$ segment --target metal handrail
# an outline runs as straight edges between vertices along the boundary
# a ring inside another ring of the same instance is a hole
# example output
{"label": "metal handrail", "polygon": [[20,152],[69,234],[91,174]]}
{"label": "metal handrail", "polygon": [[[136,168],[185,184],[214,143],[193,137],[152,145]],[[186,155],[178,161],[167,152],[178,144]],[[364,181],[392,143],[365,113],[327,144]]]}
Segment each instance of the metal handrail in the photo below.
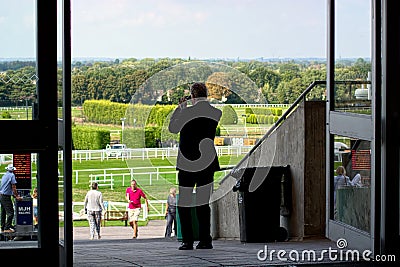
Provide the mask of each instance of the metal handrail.
{"label": "metal handrail", "polygon": [[[319,85],[326,84],[326,80],[318,80],[313,82],[301,93],[301,94],[293,103],[284,113],[272,126],[263,137],[258,140],[258,141],[250,151],[237,163],[235,167],[233,167],[230,173],[231,174],[236,171],[236,167],[241,165],[244,161],[248,159],[252,154],[261,144],[265,139],[269,137],[272,133],[287,117],[297,106],[315,86]],[[348,80],[346,81],[335,81],[335,84],[371,84],[371,82],[369,81],[355,80]],[[227,177],[226,175],[220,182],[221,185]]]}

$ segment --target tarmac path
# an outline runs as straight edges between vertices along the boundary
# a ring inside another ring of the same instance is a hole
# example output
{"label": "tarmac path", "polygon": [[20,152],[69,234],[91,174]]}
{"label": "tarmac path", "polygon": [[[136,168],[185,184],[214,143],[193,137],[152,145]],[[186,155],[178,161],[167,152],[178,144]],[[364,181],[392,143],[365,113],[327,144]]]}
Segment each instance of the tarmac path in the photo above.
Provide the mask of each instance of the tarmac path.
{"label": "tarmac path", "polygon": [[[164,238],[166,225],[166,220],[150,220],[146,226],[139,226],[138,231],[138,239],[159,238]],[[132,239],[133,234],[133,230],[129,225],[127,226],[101,226],[101,239],[105,240],[126,239]],[[74,240],[89,240],[90,238],[89,227],[74,227]],[[124,223],[121,221],[121,225]]]}

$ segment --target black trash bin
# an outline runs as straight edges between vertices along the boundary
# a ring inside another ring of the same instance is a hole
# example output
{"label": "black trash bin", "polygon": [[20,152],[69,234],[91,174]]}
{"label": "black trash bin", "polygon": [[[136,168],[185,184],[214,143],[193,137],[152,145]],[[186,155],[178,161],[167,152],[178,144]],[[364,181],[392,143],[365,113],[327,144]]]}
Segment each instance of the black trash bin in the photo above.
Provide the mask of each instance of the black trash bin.
{"label": "black trash bin", "polygon": [[286,187],[282,186],[282,181],[290,181],[290,179],[284,179],[290,175],[289,166],[275,166],[271,167],[255,167],[239,169],[233,174],[238,180],[232,191],[238,191],[239,220],[240,228],[240,241],[249,243],[253,242],[257,243],[277,241],[285,241],[288,237],[288,233],[286,229],[280,226],[280,221],[281,205],[283,201],[282,197],[287,193],[282,193],[282,189]]}

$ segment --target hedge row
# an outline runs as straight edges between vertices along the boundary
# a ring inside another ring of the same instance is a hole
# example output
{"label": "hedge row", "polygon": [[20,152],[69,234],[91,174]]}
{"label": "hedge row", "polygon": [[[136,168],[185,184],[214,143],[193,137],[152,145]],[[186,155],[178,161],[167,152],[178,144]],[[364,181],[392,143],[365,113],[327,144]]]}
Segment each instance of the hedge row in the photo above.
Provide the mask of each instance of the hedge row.
{"label": "hedge row", "polygon": [[255,107],[251,108],[247,107],[246,109],[245,107],[245,112],[246,116],[248,114],[264,115],[268,115],[281,116],[283,113],[283,109],[278,107],[274,108],[275,107]]}
{"label": "hedge row", "polygon": [[246,118],[246,123],[253,124],[272,124],[276,122],[279,118],[279,116],[271,115],[264,115],[248,114]]}
{"label": "hedge row", "polygon": [[85,118],[89,122],[105,124],[121,124],[121,118],[125,117],[125,113],[129,105],[127,104],[117,103],[106,100],[86,100],[83,105],[83,110]]}
{"label": "hedge row", "polygon": [[[148,126],[144,128],[125,129],[122,137],[123,143],[127,144],[127,147],[132,148],[153,148],[159,146],[158,141],[167,146],[170,146],[178,143],[179,138],[179,134],[173,134],[168,131],[167,127],[153,126]],[[106,145],[110,143],[110,132],[111,131],[93,127],[81,126],[74,126],[72,129],[73,149],[82,150],[94,150],[105,149]],[[216,132],[216,136],[220,136],[220,128],[218,125]]]}
{"label": "hedge row", "polygon": [[[157,105],[153,106],[138,104],[133,105],[116,103],[105,100],[86,100],[83,105],[83,110],[86,121],[95,123],[108,124],[121,124],[121,118],[125,118],[125,126],[121,141],[131,148],[156,147],[160,142],[169,145],[178,143],[179,135],[170,133],[167,128],[168,124],[169,116],[175,108],[175,105]],[[91,150],[104,149],[110,142],[110,131],[99,128],[80,126],[74,126],[72,130],[73,145],[74,149],[83,150]],[[233,123],[237,123],[237,116],[231,105],[225,109],[225,113],[224,121]],[[220,136],[220,127],[217,127],[216,136]]]}
{"label": "hedge row", "polygon": [[106,145],[110,143],[110,131],[98,128],[83,126],[72,126],[72,131],[73,149],[82,150],[93,150],[102,149],[106,147]]}
{"label": "hedge row", "polygon": [[83,112],[87,122],[106,124],[114,124],[118,125],[121,124],[121,118],[126,118],[125,122],[127,125],[138,126],[156,125],[161,126],[164,122],[168,115],[176,107],[173,105],[157,105],[153,106],[138,104],[125,104],[117,103],[106,100],[86,100],[83,105]]}

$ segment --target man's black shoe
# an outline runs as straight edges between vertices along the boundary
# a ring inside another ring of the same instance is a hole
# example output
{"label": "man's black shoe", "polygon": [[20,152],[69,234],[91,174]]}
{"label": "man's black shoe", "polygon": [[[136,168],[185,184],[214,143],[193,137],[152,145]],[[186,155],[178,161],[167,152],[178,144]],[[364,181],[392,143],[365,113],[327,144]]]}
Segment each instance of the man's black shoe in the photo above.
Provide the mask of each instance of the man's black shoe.
{"label": "man's black shoe", "polygon": [[187,243],[182,243],[182,245],[177,249],[182,250],[193,250],[193,244]]}
{"label": "man's black shoe", "polygon": [[213,248],[212,243],[199,242],[196,247],[196,249],[211,249]]}

